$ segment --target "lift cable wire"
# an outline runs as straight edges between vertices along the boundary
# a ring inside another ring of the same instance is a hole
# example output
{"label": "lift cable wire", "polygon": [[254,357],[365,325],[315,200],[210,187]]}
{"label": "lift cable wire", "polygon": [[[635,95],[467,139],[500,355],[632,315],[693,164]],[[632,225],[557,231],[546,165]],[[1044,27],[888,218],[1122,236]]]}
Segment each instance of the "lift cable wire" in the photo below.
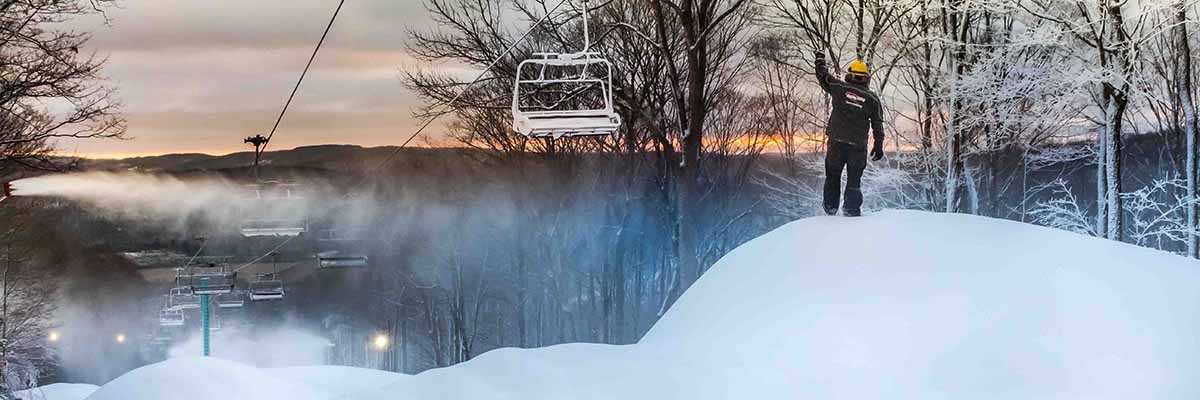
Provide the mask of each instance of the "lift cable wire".
{"label": "lift cable wire", "polygon": [[[341,0],[336,8],[323,32],[306,65],[298,79],[266,139],[261,147],[259,151],[265,153],[266,146],[268,146],[272,137],[278,128],[306,75],[314,61],[338,16],[346,0]],[[294,236],[288,238],[271,250],[249,262],[238,267],[233,272],[235,273],[267,257],[292,240]]]}
{"label": "lift cable wire", "polygon": [[244,264],[233,270],[235,273],[250,266],[267,257],[274,253],[292,240],[299,236],[289,236],[288,238],[267,252],[251,261]]}
{"label": "lift cable wire", "polygon": [[508,56],[518,45],[525,41],[529,35],[533,33],[536,28],[551,17],[555,11],[569,0],[562,0],[552,8],[540,19],[536,22],[514,42],[495,59],[470,82],[465,85],[452,99],[443,106],[445,109],[432,115],[414,132],[399,146],[390,153],[375,169],[376,173],[380,170],[396,156],[403,149],[437,119],[444,115],[448,114],[455,111],[454,105],[468,90],[472,86],[478,82],[502,60]]}
{"label": "lift cable wire", "polygon": [[183,269],[190,265],[203,251],[207,245],[208,241],[205,240],[195,254],[188,259],[183,266],[182,266],[177,269]]}
{"label": "lift cable wire", "polygon": [[[454,106],[470,87],[477,83],[501,61],[511,53],[518,45],[522,43],[533,33],[535,29],[547,20],[564,4],[570,0],[561,0],[540,19],[532,25],[515,41],[507,48],[458,93],[448,102],[444,105],[445,109],[432,115],[400,145],[389,154],[373,171],[378,172],[438,118],[454,111]],[[275,132],[300,84],[308,70],[319,49],[335,20],[345,0],[341,0],[311,58],[283,109],[274,127],[267,138],[268,142]],[[282,242],[273,249],[253,260],[236,268],[233,272],[237,272],[267,257],[292,240],[296,236],[292,236]]]}
{"label": "lift cable wire", "polygon": [[270,140],[273,136],[280,124],[283,118],[306,75],[314,61],[321,47],[345,2],[345,0],[341,0],[338,5],[328,23],[323,33],[300,76],[283,107],[278,117],[266,139],[262,147],[264,151]]}

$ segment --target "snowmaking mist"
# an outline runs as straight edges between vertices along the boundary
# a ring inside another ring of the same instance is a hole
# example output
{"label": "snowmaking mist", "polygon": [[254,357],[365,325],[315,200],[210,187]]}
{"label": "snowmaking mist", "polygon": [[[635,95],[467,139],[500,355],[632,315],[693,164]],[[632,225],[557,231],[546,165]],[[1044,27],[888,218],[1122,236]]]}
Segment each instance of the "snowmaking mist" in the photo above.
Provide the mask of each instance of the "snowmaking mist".
{"label": "snowmaking mist", "polygon": [[[329,340],[315,333],[293,326],[285,325],[277,328],[255,332],[234,328],[213,332],[211,343],[211,356],[263,368],[321,365],[325,364],[326,354],[332,344]],[[194,357],[202,355],[203,343],[201,335],[195,333],[186,340],[171,347],[168,352],[169,358]]]}
{"label": "snowmaking mist", "polygon": [[[245,201],[252,193],[246,186],[220,177],[180,178],[175,176],[126,172],[86,172],[66,174],[49,175],[12,181],[13,193],[23,197],[55,197],[75,201],[102,215],[125,219],[149,220],[167,227],[179,229],[198,219],[216,226],[236,224],[241,215]],[[304,202],[290,202],[286,207],[302,209],[306,208]]]}

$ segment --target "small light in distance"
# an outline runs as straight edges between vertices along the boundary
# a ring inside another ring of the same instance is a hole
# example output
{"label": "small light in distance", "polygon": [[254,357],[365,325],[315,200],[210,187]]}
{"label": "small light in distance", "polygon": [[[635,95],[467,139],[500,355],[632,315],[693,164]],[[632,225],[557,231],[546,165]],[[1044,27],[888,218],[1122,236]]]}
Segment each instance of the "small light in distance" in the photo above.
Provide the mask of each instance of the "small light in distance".
{"label": "small light in distance", "polygon": [[57,342],[60,338],[60,334],[56,331],[50,331],[48,336],[48,340],[51,342]]}
{"label": "small light in distance", "polygon": [[117,334],[115,338],[116,342],[119,343],[124,343],[126,339],[125,335],[123,334]]}
{"label": "small light in distance", "polygon": [[387,336],[383,334],[377,334],[373,340],[373,346],[379,350],[383,350],[387,348],[389,344],[389,340]]}

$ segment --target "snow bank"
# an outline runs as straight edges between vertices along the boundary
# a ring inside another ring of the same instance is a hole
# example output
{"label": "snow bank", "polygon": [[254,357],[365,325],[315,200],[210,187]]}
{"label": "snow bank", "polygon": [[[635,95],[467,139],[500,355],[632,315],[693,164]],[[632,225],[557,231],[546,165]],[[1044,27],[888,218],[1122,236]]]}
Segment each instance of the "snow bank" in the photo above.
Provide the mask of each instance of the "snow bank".
{"label": "snow bank", "polygon": [[740,247],[722,259],[690,289],[636,346],[567,345],[535,350],[492,351],[460,366],[428,372],[358,399],[389,399],[402,392],[414,398],[573,399],[645,398],[650,399],[818,398],[863,399],[893,398],[956,399],[966,398],[1157,399],[1200,398],[1200,319],[1200,263],[1166,253],[1015,222],[960,215],[891,211],[855,219],[824,217],[796,221]]}
{"label": "snow bank", "polygon": [[298,400],[321,399],[320,393],[302,382],[295,382],[268,374],[264,370],[232,361],[209,357],[177,358],[133,370],[102,386],[86,399],[93,400],[110,400],[213,399]]}
{"label": "snow bank", "polygon": [[358,393],[366,390],[382,388],[390,384],[394,384],[411,376],[391,372],[369,369],[339,366],[310,366],[306,367],[273,368],[264,370],[269,374],[287,382],[301,382],[310,387],[313,393],[322,398],[334,399],[349,394]]}
{"label": "snow bank", "polygon": [[56,383],[32,389],[20,391],[14,393],[17,400],[82,400],[97,390],[98,386],[87,384],[78,384]]}
{"label": "snow bank", "polygon": [[332,399],[370,389],[376,389],[402,381],[405,375],[382,371],[348,367],[326,366],[275,368],[257,368],[237,362],[213,357],[203,358],[188,358],[180,357],[134,370],[97,389],[93,386],[94,393],[73,397],[47,397],[46,400],[86,399],[91,400],[153,400],[190,398],[199,399],[300,400]]}
{"label": "snow bank", "polygon": [[820,217],[790,223],[731,252],[698,281],[636,346],[573,344],[530,350],[504,349],[488,352],[467,363],[410,377],[335,367],[264,370],[212,359],[177,359],[136,370],[101,388],[90,399],[142,400],[186,397],[260,400],[326,398],[357,399],[732,399],[736,398],[1105,399],[1167,399],[1200,398],[1200,313],[1200,263],[1170,254],[1019,223],[967,216],[893,211],[858,218]]}

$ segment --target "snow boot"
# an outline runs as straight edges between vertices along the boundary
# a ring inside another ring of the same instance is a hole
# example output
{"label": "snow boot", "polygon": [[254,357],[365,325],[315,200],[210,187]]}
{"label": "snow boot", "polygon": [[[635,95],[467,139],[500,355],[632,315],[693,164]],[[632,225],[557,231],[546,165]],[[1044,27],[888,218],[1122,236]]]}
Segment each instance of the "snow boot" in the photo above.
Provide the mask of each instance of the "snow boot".
{"label": "snow boot", "polygon": [[827,215],[832,216],[836,215],[838,210],[837,208],[825,208],[824,210]]}
{"label": "snow boot", "polygon": [[861,211],[859,210],[852,210],[848,209],[843,211],[843,215],[847,217],[857,217],[861,216]]}

